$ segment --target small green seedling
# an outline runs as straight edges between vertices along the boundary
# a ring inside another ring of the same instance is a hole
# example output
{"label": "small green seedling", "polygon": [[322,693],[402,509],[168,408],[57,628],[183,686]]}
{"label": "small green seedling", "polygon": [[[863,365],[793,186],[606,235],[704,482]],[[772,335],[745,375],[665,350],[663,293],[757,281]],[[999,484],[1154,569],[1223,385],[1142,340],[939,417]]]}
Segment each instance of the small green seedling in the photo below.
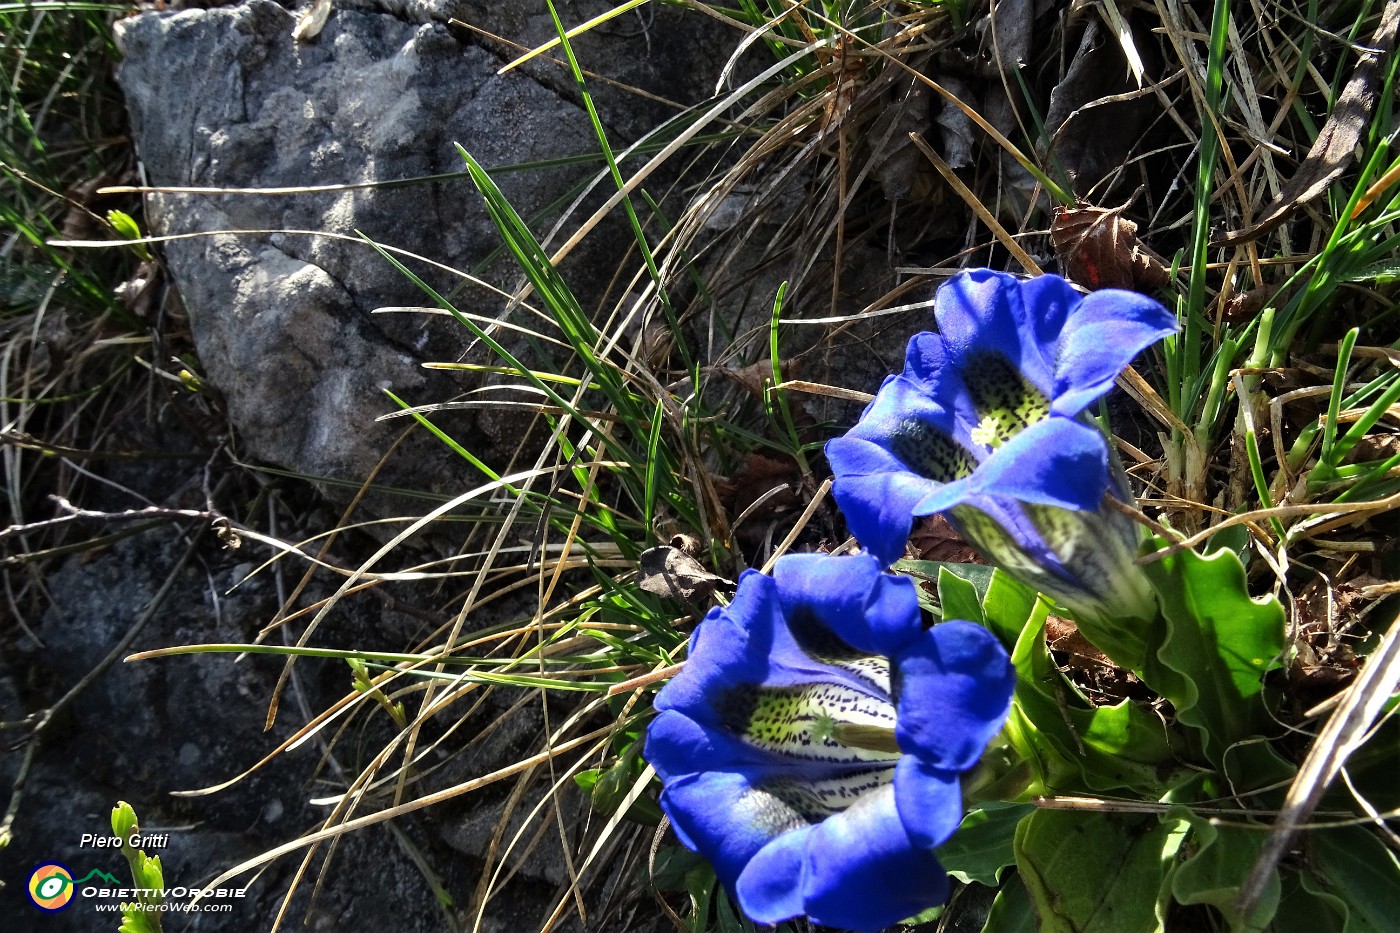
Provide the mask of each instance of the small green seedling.
{"label": "small green seedling", "polygon": [[131,241],[139,241],[132,243],[132,248],[139,258],[145,261],[151,261],[153,257],[148,247],[142,241],[143,235],[136,220],[127,213],[117,210],[108,210],[107,215],[107,220],[115,232],[124,239]]}
{"label": "small green seedling", "polygon": [[118,933],[161,933],[160,912],[164,897],[163,872],[159,856],[151,857],[128,843],[131,837],[140,833],[136,815],[130,804],[121,800],[112,812],[111,821],[113,833],[122,840],[121,850],[130,865],[138,901],[121,904],[122,920]]}

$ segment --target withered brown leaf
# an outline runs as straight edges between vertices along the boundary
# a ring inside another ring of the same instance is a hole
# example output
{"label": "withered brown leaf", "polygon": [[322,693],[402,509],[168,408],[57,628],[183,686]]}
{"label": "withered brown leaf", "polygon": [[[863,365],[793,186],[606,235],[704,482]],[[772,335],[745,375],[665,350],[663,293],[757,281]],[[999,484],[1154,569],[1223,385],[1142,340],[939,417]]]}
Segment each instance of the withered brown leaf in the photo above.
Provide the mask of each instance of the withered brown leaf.
{"label": "withered brown leaf", "polygon": [[941,513],[918,520],[909,540],[909,548],[918,560],[937,561],[951,563],[985,563],[979,553],[963,539]]}
{"label": "withered brown leaf", "polygon": [[1090,290],[1117,288],[1150,292],[1164,286],[1169,278],[1168,270],[1144,250],[1137,237],[1137,225],[1121,216],[1121,208],[1105,209],[1081,203],[1074,207],[1056,207],[1050,229],[1051,241],[1066,277]]}
{"label": "withered brown leaf", "polygon": [[676,547],[662,545],[645,550],[640,556],[638,584],[644,591],[658,595],[690,601],[701,601],[707,599],[718,589],[733,589],[735,584],[723,577],[710,572],[693,557]]}

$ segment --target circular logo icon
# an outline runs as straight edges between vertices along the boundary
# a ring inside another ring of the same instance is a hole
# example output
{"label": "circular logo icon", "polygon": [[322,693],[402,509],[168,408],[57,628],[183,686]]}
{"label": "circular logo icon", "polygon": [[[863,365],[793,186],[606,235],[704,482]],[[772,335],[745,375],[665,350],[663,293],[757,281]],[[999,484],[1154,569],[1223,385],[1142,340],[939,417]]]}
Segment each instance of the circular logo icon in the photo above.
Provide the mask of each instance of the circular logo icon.
{"label": "circular logo icon", "polygon": [[44,911],[57,912],[69,906],[74,896],[74,883],[71,871],[68,867],[59,863],[46,863],[39,866],[31,873],[27,887],[28,896],[35,906]]}

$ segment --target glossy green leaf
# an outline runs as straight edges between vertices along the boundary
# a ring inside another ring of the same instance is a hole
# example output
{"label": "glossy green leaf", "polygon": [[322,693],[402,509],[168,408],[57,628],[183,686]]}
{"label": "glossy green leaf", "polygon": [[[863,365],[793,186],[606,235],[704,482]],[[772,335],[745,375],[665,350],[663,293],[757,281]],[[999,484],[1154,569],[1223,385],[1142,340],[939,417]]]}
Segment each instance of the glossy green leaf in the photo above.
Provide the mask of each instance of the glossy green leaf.
{"label": "glossy green leaf", "polygon": [[1232,930],[1238,933],[1258,933],[1265,930],[1277,911],[1281,894],[1278,871],[1272,873],[1254,912],[1247,922],[1236,912],[1234,903],[1239,891],[1268,837],[1265,832],[1245,827],[1225,825],[1218,826],[1181,806],[1172,810],[1172,815],[1187,820],[1194,831],[1183,849],[1188,855],[1172,876],[1171,891],[1176,901],[1184,905],[1207,904],[1216,908]]}
{"label": "glossy green leaf", "polygon": [[1180,722],[1198,731],[1208,760],[1219,764],[1227,747],[1260,731],[1270,722],[1263,695],[1263,675],[1279,662],[1284,648],[1284,614],[1278,600],[1272,596],[1259,600],[1249,598],[1243,566],[1232,551],[1218,550],[1205,558],[1187,549],[1146,565],[1145,569],[1156,590],[1166,620],[1166,634],[1153,662],[1142,672],[1145,680],[1173,703]]}
{"label": "glossy green leaf", "polygon": [[1011,876],[996,895],[981,933],[1037,933],[1035,908],[1025,884],[1016,876]]}
{"label": "glossy green leaf", "polygon": [[[618,760],[605,770],[592,769],[576,773],[573,777],[576,785],[588,793],[591,805],[602,814],[612,814],[620,807],[640,779],[645,766],[640,756],[640,744],[634,741],[623,751]],[[656,802],[645,794],[633,800],[625,815],[627,819],[647,825],[658,825],[664,816]]]}
{"label": "glossy green leaf", "polygon": [[691,900],[691,914],[689,918],[692,925],[692,933],[700,933],[708,929],[712,900],[716,894],[722,895],[721,887],[709,863],[702,863],[690,871],[685,877],[685,888]]}
{"label": "glossy green leaf", "polygon": [[1393,933],[1400,924],[1400,864],[1395,855],[1371,830],[1361,827],[1338,828],[1309,833],[1307,849],[1307,870],[1319,883],[1321,889],[1340,898],[1346,906],[1345,933]]}
{"label": "glossy green leaf", "polygon": [[700,855],[679,845],[662,845],[656,848],[656,854],[644,868],[645,876],[653,887],[660,891],[676,891],[685,889],[687,875],[692,871],[706,864]]}
{"label": "glossy green leaf", "polygon": [[1016,673],[1016,684],[1010,717],[1004,731],[1017,753],[1034,770],[1038,785],[1034,792],[1053,793],[1082,789],[1074,751],[1076,744],[1063,710],[1066,704],[1060,698],[1066,686],[1051,665],[1043,634],[1046,610],[1042,605],[1026,622],[1010,656]]}
{"label": "glossy green leaf", "polygon": [[917,579],[937,583],[941,570],[945,570],[974,585],[979,599],[986,593],[993,574],[993,568],[983,564],[969,564],[939,561],[913,560],[899,560],[891,568],[896,572],[906,574]]}
{"label": "glossy green leaf", "polygon": [[1209,554],[1219,550],[1228,550],[1234,553],[1243,560],[1248,551],[1250,544],[1250,537],[1248,528],[1243,524],[1229,526],[1210,535],[1202,545],[1200,549],[1203,553]]}
{"label": "glossy green leaf", "polygon": [[[1392,715],[1382,719],[1369,733],[1364,744],[1351,753],[1346,764],[1351,786],[1368,800],[1380,812],[1400,811],[1400,780],[1396,779],[1400,763],[1400,717]],[[1323,800],[1322,809],[1345,808],[1353,806],[1350,789],[1341,782],[1336,782]]]}
{"label": "glossy green leaf", "polygon": [[984,621],[980,595],[977,588],[973,583],[953,572],[945,565],[938,570],[936,578],[943,619],[962,619],[979,623]]}
{"label": "glossy green leaf", "polygon": [[1208,784],[1207,797],[1223,796],[1254,789],[1272,788],[1276,804],[1281,803],[1283,790],[1297,773],[1296,764],[1284,758],[1274,746],[1264,740],[1237,743],[1226,750],[1219,770]]}
{"label": "glossy green leaf", "polygon": [[753,925],[743,918],[724,891],[720,889],[717,893],[715,899],[717,930],[721,933],[753,933],[754,929]]}
{"label": "glossy green leaf", "polygon": [[939,905],[929,908],[912,917],[899,922],[899,927],[918,927],[922,925],[932,923],[940,917],[945,909],[944,905]]}
{"label": "glossy green leaf", "polygon": [[154,890],[162,890],[164,886],[163,870],[159,856],[145,856],[143,851],[143,858],[139,872],[140,877],[138,886]]}
{"label": "glossy green leaf", "polygon": [[[1041,779],[1047,792],[1109,791],[1129,787],[1153,799],[1160,795],[1176,757],[1160,718],[1130,701],[1107,707],[1090,707],[1054,666],[1043,633],[1046,614],[1044,603],[1038,603],[1025,625],[1011,657],[1018,676],[1014,704],[1032,728],[1021,738],[1050,747],[1053,755],[1043,751],[1034,757],[1042,767]],[[1066,783],[1066,766],[1076,778]],[[1025,740],[1017,750],[1026,753]]]}
{"label": "glossy green leaf", "polygon": [[988,799],[1021,799],[1033,795],[1061,793],[1082,787],[1082,776],[1078,763],[1060,751],[1055,743],[1047,740],[1026,713],[1020,701],[1015,699],[1002,732],[1007,744],[1007,756],[1014,764],[999,780],[991,785],[992,794],[981,795]]}
{"label": "glossy green leaf", "polygon": [[1340,899],[1322,890],[1305,875],[1286,873],[1282,880],[1282,893],[1277,913],[1268,933],[1330,933],[1343,930],[1345,925],[1346,907]]}
{"label": "glossy green leaf", "polygon": [[116,209],[107,211],[107,218],[114,231],[124,238],[129,239],[139,239],[142,235],[137,222],[128,214]]}
{"label": "glossy green leaf", "polygon": [[1015,646],[1041,600],[1036,591],[1000,570],[994,570],[990,576],[982,598],[984,624],[1009,647]]}
{"label": "glossy green leaf", "polygon": [[998,883],[1003,869],[1015,863],[1014,840],[1018,823],[1035,809],[1029,804],[989,803],[968,813],[953,836],[937,850],[938,858],[950,875],[965,883],[975,882],[993,887]]}
{"label": "glossy green leaf", "polygon": [[1167,881],[1189,825],[1182,821],[1133,814],[1040,810],[1020,823],[1015,840],[1017,866],[1037,911],[1039,933],[1156,933],[1165,929]]}

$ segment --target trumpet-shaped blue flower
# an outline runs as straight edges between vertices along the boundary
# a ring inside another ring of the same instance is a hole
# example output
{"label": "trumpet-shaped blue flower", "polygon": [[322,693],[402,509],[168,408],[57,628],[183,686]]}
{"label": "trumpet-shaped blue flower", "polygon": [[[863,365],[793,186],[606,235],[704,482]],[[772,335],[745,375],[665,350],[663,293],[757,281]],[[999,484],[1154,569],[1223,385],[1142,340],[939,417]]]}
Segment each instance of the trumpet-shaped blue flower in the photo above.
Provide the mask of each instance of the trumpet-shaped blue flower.
{"label": "trumpet-shaped blue flower", "polygon": [[1128,501],[1129,493],[1102,434],[1080,413],[1112,388],[1114,380],[1141,350],[1176,330],[1174,317],[1157,302],[1133,292],[1106,289],[1082,297],[1061,278],[1046,275],[1025,282],[1006,274],[980,270],[955,275],[936,293],[935,312],[939,333],[919,333],[910,342],[903,374],[889,377],[854,429],[825,448],[835,475],[834,494],[856,538],[886,564],[902,556],[915,517],[947,512],[955,527],[994,562],[1073,608],[1100,618],[1153,618],[1156,606],[1144,576],[1132,566],[1140,536],[1137,528],[1118,512],[1101,508],[1106,493]]}
{"label": "trumpet-shaped blue flower", "polygon": [[946,900],[949,883],[932,850],[954,832],[963,814],[959,774],[975,765],[1007,714],[1015,676],[1005,651],[987,630],[960,620],[923,629],[913,581],[884,573],[875,557],[796,555],[779,559],[772,577],[746,571],[731,606],[711,610],[692,638],[686,666],[656,697],[657,717],[649,728],[644,752],[663,782],[662,804],[683,843],[706,856],[747,915],[758,923],[774,923],[803,914],[820,924],[855,930],[882,928]]}

